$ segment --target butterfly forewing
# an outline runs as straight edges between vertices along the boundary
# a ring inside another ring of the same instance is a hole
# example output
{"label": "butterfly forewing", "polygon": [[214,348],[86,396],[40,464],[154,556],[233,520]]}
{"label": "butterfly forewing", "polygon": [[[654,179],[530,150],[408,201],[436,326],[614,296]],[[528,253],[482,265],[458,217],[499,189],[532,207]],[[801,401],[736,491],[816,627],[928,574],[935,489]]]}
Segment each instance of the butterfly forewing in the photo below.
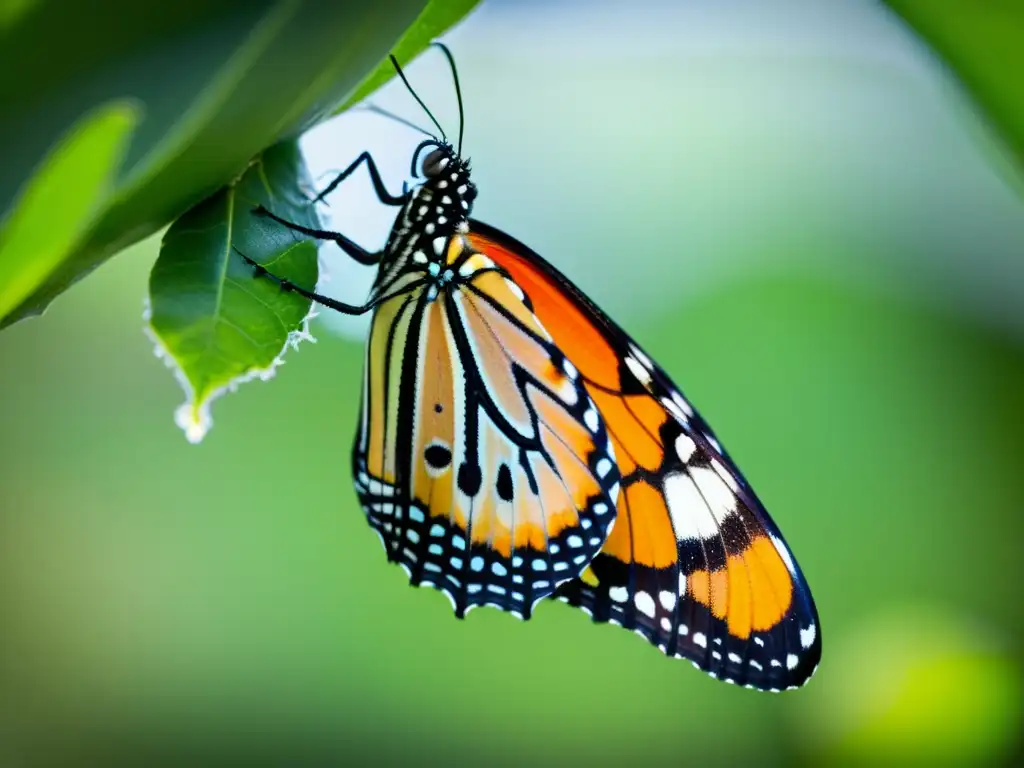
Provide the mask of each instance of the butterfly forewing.
{"label": "butterfly forewing", "polygon": [[617,523],[589,569],[557,590],[557,596],[588,611],[596,621],[614,623],[639,632],[666,654],[686,658],[714,676],[753,687],[776,690],[802,684],[811,676],[820,658],[821,640],[816,612],[805,581],[779,531],[706,424],[661,369],[616,325],[551,265],[516,240],[475,221],[469,241],[513,277],[561,353],[573,362],[608,431],[621,475],[621,490],[617,498]]}
{"label": "butterfly forewing", "polygon": [[553,593],[558,584],[580,575],[600,549],[615,518],[619,472],[605,424],[574,366],[556,349],[545,329],[524,302],[523,292],[486,259],[465,248],[463,239],[456,237],[445,252],[452,280],[440,291],[422,285],[384,303],[376,310],[367,348],[361,422],[354,453],[356,487],[370,523],[379,534],[390,559],[405,567],[413,584],[430,584],[447,593],[460,617],[472,606],[489,603],[527,618],[535,602]]}

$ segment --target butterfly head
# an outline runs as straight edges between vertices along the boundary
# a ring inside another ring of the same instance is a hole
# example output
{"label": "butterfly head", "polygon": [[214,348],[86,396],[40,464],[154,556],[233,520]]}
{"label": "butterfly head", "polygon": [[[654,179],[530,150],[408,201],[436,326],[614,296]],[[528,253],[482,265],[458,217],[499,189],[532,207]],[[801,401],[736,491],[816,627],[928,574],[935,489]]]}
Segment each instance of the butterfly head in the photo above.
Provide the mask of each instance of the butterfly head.
{"label": "butterfly head", "polygon": [[[443,217],[454,225],[469,218],[477,193],[476,185],[472,182],[469,159],[461,157],[451,144],[441,141],[432,141],[421,145],[414,158],[414,169],[423,180],[417,197],[435,207],[438,215]],[[418,157],[426,149],[430,150],[424,155],[420,167],[416,169]]]}
{"label": "butterfly head", "polygon": [[459,129],[457,146],[451,143],[440,124],[410,84],[396,58],[390,57],[396,72],[410,93],[431,120],[440,134],[440,139],[419,128],[430,137],[419,145],[413,155],[412,174],[424,178],[416,195],[417,203],[435,207],[438,225],[452,224],[456,229],[468,219],[478,190],[470,179],[470,164],[468,158],[462,157],[462,142],[464,123],[464,113],[459,79],[452,54],[443,43],[433,42],[432,46],[442,51],[450,66],[458,104],[459,118]]}

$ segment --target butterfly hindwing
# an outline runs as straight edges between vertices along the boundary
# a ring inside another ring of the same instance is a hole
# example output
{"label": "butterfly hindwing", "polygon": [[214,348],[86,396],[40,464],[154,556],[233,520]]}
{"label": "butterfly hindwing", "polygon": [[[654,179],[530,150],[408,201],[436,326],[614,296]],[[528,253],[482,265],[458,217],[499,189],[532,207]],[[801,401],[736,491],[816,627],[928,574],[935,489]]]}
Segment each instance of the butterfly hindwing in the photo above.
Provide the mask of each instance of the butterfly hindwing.
{"label": "butterfly hindwing", "polygon": [[624,332],[562,275],[527,247],[500,232],[474,221],[469,241],[504,269],[527,294],[532,308],[562,353],[573,362],[607,426],[621,476],[616,525],[588,570],[558,589],[556,596],[589,612],[595,621],[613,623],[637,631],[666,654],[686,658],[714,676],[751,687],[776,690],[802,684],[811,676],[820,658],[821,637],[815,608],[805,581],[778,529],[711,431],[670,379]]}
{"label": "butterfly hindwing", "polygon": [[[419,285],[381,304],[375,312],[367,348],[361,422],[353,454],[357,492],[372,527],[379,533],[389,558],[405,567],[413,584],[430,584],[447,593],[460,617],[474,605],[491,604],[527,618],[535,603],[584,570],[603,545],[613,520],[620,475],[604,422],[573,366],[562,356],[525,302],[521,291],[483,258],[465,249],[461,238],[452,238],[445,256],[453,280],[443,292]],[[396,271],[392,280],[397,286],[404,278]]]}

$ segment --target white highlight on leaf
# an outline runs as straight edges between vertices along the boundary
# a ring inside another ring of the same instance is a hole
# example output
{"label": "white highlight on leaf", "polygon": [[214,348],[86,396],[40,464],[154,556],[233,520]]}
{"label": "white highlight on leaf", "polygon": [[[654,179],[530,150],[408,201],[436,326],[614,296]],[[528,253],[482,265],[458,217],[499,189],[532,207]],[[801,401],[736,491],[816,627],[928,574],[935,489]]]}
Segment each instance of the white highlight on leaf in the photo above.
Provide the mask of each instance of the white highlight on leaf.
{"label": "white highlight on leaf", "polygon": [[[194,445],[200,443],[209,432],[213,425],[211,410],[212,403],[227,392],[234,392],[239,385],[256,379],[267,381],[274,377],[278,368],[284,364],[284,355],[290,349],[297,349],[301,341],[316,342],[309,329],[309,322],[317,316],[316,305],[312,304],[297,330],[290,331],[281,350],[266,367],[254,367],[244,374],[233,379],[226,384],[211,391],[204,401],[196,403],[196,395],[191,383],[173,355],[165,346],[151,326],[152,309],[148,297],[144,300],[143,319],[143,331],[154,346],[154,355],[164,362],[185,393],[186,401],[174,411],[174,421],[183,431],[187,440]],[[318,268],[323,273],[322,263]]]}

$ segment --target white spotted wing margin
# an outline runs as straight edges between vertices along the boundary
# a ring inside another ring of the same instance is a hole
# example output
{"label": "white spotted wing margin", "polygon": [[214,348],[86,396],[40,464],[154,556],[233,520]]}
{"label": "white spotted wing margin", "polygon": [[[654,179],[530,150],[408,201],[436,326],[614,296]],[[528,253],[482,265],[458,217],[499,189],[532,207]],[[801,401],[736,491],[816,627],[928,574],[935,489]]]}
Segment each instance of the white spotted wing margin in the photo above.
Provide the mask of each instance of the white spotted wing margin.
{"label": "white spotted wing margin", "polygon": [[601,548],[614,522],[619,475],[608,433],[581,380],[522,301],[522,293],[492,266],[467,261],[473,254],[467,251],[452,266],[460,275],[437,291],[422,287],[380,305],[375,312],[367,345],[359,426],[353,452],[353,472],[357,493],[371,527],[378,533],[388,557],[406,570],[411,584],[432,586],[446,594],[459,618],[478,605],[490,605],[528,619],[536,603],[554,592],[558,585],[578,576]]}
{"label": "white spotted wing margin", "polygon": [[[675,540],[676,560],[665,568],[598,554],[591,566],[591,582],[581,579],[562,586],[556,596],[589,612],[595,622],[608,622],[635,631],[668,656],[686,659],[715,679],[753,689],[776,692],[801,687],[812,677],[821,659],[821,627],[807,583],[778,528],[706,422],[661,369],[620,329],[609,321],[605,332],[613,335],[621,363],[619,375],[623,392],[635,396],[643,391],[659,403],[668,416],[654,437],[663,451],[661,466],[649,472],[638,470],[622,479],[627,506],[630,486],[641,479],[662,491]],[[758,625],[759,601],[774,557],[778,562],[775,597],[788,590],[787,608]],[[610,434],[616,435],[616,424],[609,423]],[[629,452],[628,441],[617,450]]]}

